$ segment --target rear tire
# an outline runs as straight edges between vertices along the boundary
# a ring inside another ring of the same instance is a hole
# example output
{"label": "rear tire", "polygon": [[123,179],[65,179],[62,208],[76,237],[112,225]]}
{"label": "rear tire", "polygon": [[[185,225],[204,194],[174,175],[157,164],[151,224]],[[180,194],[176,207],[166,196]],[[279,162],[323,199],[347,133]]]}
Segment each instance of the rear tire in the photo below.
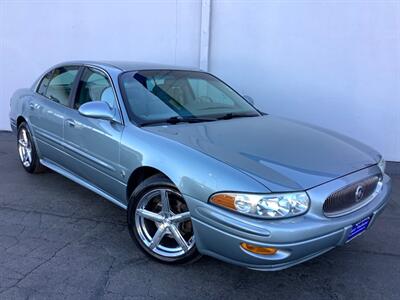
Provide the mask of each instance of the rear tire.
{"label": "rear tire", "polygon": [[23,167],[28,173],[39,173],[45,171],[45,166],[41,165],[39,159],[33,139],[28,125],[26,122],[22,122],[18,127],[17,136],[17,148],[20,160]]}
{"label": "rear tire", "polygon": [[168,264],[179,264],[190,263],[198,260],[201,256],[197,250],[195,243],[195,239],[189,211],[183,196],[171,181],[163,175],[159,174],[150,177],[142,182],[134,191],[131,196],[129,201],[127,214],[129,231],[132,238],[139,248],[147,255],[160,262]]}

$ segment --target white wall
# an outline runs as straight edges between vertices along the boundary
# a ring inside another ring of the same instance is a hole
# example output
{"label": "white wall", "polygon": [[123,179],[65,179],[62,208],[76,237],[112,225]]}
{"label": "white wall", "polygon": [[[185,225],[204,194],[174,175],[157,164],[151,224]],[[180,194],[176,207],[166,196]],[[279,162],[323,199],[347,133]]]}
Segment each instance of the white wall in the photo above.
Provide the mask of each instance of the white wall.
{"label": "white wall", "polygon": [[376,148],[389,160],[400,160],[400,1],[298,1],[214,1],[212,7],[210,65],[210,71],[225,79],[241,92],[251,95],[262,109],[267,112],[309,122],[344,133]]}
{"label": "white wall", "polygon": [[10,129],[8,114],[10,97],[17,88],[30,86],[39,75],[52,65],[69,60],[124,60],[158,62],[181,65],[198,66],[199,61],[200,1],[186,1],[182,2],[170,1],[68,1],[0,0],[0,129]]}
{"label": "white wall", "polygon": [[[367,143],[382,152],[387,159],[400,161],[400,1],[371,0],[345,1],[316,0],[254,1],[225,1],[213,0],[211,7],[209,69],[242,92],[253,96],[259,107],[268,112],[306,121],[339,131]],[[0,129],[9,129],[8,104],[11,93],[19,87],[30,86],[34,79],[49,66],[65,60],[91,59],[151,61],[171,64],[199,66],[201,0],[172,1],[40,1],[0,0]]]}

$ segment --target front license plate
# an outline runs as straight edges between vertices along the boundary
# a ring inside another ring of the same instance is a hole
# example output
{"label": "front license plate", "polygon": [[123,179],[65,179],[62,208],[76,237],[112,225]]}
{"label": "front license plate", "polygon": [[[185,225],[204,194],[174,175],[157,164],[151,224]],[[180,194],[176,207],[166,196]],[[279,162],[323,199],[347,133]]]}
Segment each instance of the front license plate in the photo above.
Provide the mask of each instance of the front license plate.
{"label": "front license plate", "polygon": [[347,239],[347,242],[358,236],[366,230],[370,222],[371,218],[371,216],[369,216],[352,225],[352,228]]}

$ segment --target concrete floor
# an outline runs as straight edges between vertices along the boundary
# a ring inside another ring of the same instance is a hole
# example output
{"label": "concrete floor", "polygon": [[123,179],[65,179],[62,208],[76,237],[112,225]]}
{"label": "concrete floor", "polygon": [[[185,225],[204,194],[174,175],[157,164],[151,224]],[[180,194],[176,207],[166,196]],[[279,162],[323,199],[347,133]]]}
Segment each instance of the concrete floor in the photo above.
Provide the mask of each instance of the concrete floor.
{"label": "concrete floor", "polygon": [[148,259],[135,246],[129,236],[125,223],[125,212],[102,198],[53,172],[37,175],[31,175],[25,172],[18,161],[15,149],[15,137],[5,132],[0,134],[0,299],[44,298],[95,299],[103,298],[122,299],[159,298],[218,298],[311,299],[400,299],[400,177],[394,177],[392,198],[387,208],[368,233],[343,246],[313,260],[284,271],[268,273],[253,271],[230,265],[205,257],[194,265],[174,267],[160,264]]}

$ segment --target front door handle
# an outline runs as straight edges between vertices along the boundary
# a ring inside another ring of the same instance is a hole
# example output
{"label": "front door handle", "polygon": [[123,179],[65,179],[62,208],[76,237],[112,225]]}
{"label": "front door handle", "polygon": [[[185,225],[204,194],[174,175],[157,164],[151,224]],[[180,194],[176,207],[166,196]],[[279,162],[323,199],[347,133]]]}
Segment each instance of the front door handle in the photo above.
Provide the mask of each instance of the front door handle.
{"label": "front door handle", "polygon": [[30,109],[33,110],[36,108],[35,104],[32,102],[30,102],[29,105]]}
{"label": "front door handle", "polygon": [[68,119],[67,121],[66,119],[66,124],[67,122],[68,126],[73,127],[75,127],[76,124],[74,120],[70,119]]}

